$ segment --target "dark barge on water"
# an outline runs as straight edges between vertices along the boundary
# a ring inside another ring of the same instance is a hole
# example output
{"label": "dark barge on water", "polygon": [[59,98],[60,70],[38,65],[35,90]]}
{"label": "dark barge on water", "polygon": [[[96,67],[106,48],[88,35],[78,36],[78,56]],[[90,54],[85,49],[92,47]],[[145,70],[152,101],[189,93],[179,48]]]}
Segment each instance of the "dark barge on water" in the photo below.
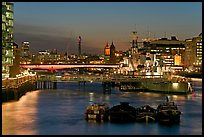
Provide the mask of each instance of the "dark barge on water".
{"label": "dark barge on water", "polygon": [[119,123],[128,122],[155,122],[157,121],[161,123],[176,123],[180,122],[180,119],[181,111],[179,111],[177,106],[173,101],[169,101],[167,97],[167,101],[159,105],[158,105],[157,109],[154,108],[149,105],[144,105],[140,107],[136,108],[132,106],[130,106],[128,102],[120,102],[120,105],[116,105],[111,108],[106,104],[93,104],[87,107],[85,114],[85,119],[88,120],[94,120],[98,122],[107,121],[115,122]]}
{"label": "dark barge on water", "polygon": [[136,109],[132,106],[130,106],[128,102],[120,102],[120,105],[113,106],[108,112],[109,116],[111,122],[134,122],[136,118],[135,113],[136,115]]}

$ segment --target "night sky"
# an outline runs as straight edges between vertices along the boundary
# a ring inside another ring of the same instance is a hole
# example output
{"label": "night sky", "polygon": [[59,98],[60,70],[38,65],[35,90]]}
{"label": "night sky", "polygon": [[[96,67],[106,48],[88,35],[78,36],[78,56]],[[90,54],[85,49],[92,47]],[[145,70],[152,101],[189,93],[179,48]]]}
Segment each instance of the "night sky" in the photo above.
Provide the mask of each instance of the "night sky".
{"label": "night sky", "polygon": [[151,38],[160,38],[166,35],[168,39],[174,34],[179,40],[183,40],[197,36],[202,32],[202,2],[126,2],[52,2],[14,2],[14,40],[19,46],[24,41],[30,41],[30,48],[32,53],[36,53],[41,50],[51,49],[57,49],[59,53],[65,53],[68,48],[68,54],[74,53],[78,53],[77,39],[80,35],[82,39],[82,53],[101,54],[103,53],[103,49],[108,41],[109,45],[113,41],[117,50],[122,50],[124,51],[130,48],[129,40],[131,42],[131,32],[136,30],[139,33],[139,41],[147,37],[149,33]]}

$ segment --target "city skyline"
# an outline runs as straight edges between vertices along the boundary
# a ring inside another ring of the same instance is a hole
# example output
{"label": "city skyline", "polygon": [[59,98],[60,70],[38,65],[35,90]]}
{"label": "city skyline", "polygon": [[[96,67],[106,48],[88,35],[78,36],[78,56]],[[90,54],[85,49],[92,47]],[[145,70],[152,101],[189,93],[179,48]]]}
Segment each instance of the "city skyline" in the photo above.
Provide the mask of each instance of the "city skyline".
{"label": "city skyline", "polygon": [[165,36],[169,39],[174,34],[179,40],[183,40],[196,36],[202,32],[202,2],[121,2],[96,2],[30,2],[14,2],[14,40],[19,46],[24,41],[30,41],[30,48],[32,53],[36,53],[40,50],[53,49],[57,49],[59,53],[65,53],[68,47],[68,54],[74,53],[77,54],[78,50],[77,39],[80,35],[82,39],[82,53],[102,54],[107,41],[110,45],[113,42],[117,50],[126,50],[130,48],[131,32],[136,30],[139,35],[139,40],[148,37],[160,38]]}

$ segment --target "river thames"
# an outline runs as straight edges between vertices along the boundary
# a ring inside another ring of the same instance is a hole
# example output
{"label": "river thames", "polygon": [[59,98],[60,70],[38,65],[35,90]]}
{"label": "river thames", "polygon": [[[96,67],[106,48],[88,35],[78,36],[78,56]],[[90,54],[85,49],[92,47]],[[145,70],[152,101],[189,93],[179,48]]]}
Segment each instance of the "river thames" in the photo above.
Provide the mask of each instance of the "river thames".
{"label": "river thames", "polygon": [[17,101],[7,102],[2,104],[2,134],[5,135],[202,135],[202,79],[194,79],[191,81],[194,93],[189,95],[168,95],[170,100],[174,100],[181,112],[180,124],[171,125],[162,125],[156,122],[152,123],[117,123],[105,122],[101,123],[93,122],[87,122],[84,118],[84,113],[87,106],[93,103],[107,103],[110,107],[121,104],[119,102],[129,102],[131,106],[138,107],[142,105],[147,104],[155,108],[161,103],[165,101],[166,94],[134,92],[120,92],[117,87],[112,88],[112,94],[103,94],[102,83],[88,83],[84,86],[74,82],[67,82],[57,83],[57,90],[39,90],[28,92]]}

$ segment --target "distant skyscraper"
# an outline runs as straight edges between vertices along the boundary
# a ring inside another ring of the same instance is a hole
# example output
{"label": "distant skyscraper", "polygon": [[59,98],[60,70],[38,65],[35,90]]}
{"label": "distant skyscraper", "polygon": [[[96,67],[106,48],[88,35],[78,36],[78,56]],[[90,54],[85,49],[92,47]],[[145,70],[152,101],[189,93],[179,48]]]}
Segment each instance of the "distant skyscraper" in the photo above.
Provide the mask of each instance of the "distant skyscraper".
{"label": "distant skyscraper", "polygon": [[24,41],[23,43],[22,41],[21,54],[21,58],[22,56],[21,62],[24,64],[26,64],[31,61],[30,50],[30,43],[28,41]]}
{"label": "distant skyscraper", "polygon": [[13,41],[14,43],[13,34],[13,3],[9,2],[2,2],[2,76],[4,77],[5,74],[9,75],[9,67],[13,65]]}

